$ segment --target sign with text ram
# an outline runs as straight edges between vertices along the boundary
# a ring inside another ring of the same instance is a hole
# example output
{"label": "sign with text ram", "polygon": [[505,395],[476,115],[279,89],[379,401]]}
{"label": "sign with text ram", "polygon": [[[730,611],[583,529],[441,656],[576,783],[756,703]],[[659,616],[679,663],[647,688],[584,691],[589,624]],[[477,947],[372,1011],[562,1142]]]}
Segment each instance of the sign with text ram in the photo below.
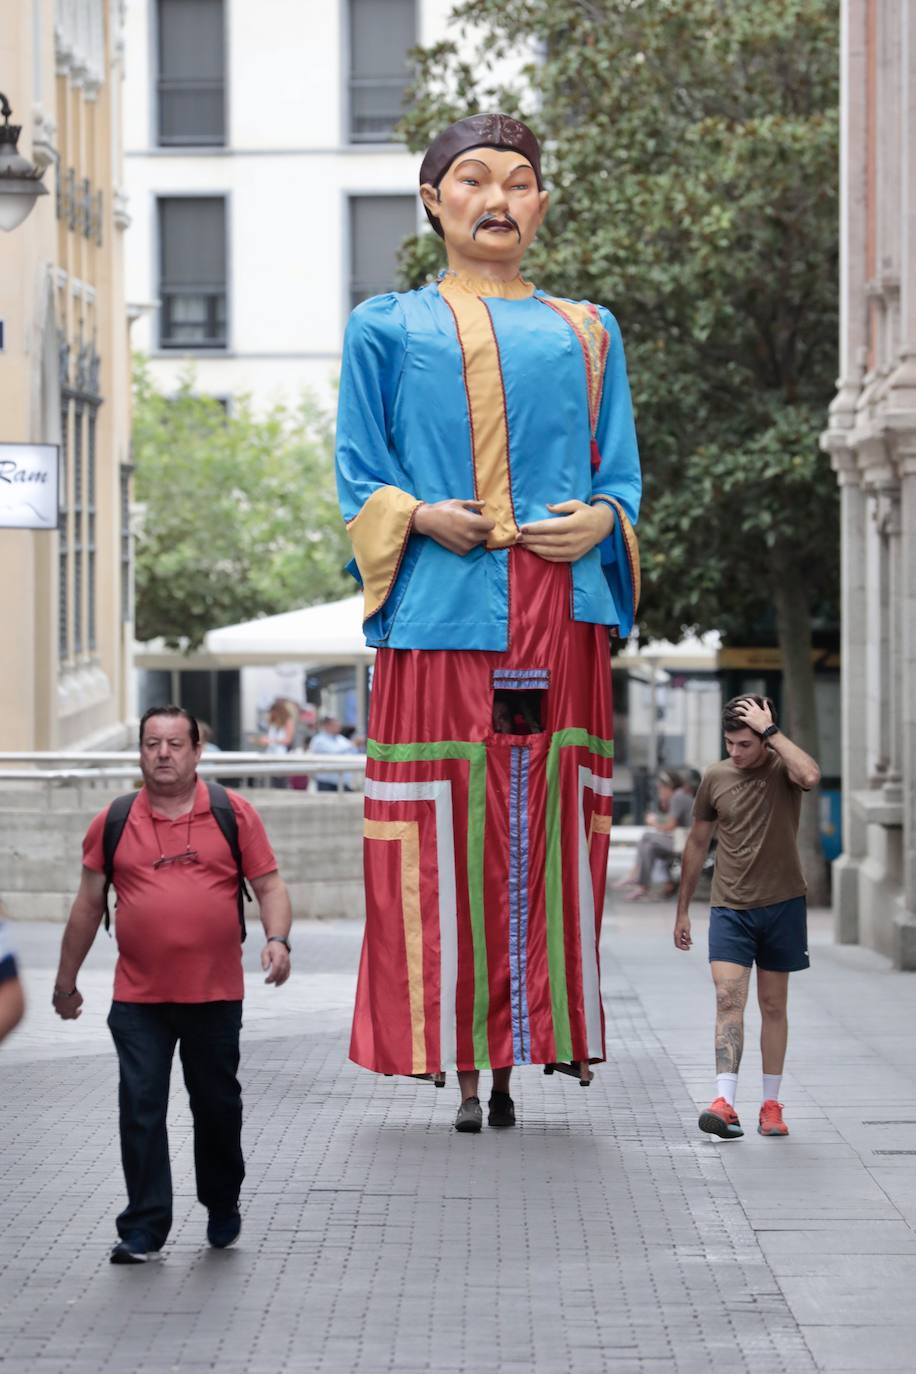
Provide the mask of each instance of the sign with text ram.
{"label": "sign with text ram", "polygon": [[59,497],[58,493],[59,471],[59,446],[52,444],[30,444],[0,443],[0,528],[13,528],[39,530],[53,530],[58,528]]}

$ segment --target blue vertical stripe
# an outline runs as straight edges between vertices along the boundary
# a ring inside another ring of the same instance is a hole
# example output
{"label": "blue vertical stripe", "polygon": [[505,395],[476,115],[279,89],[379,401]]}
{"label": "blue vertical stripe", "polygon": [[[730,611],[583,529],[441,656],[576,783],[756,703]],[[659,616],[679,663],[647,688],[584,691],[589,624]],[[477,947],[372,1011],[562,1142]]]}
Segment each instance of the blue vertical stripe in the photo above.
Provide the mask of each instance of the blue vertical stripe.
{"label": "blue vertical stripe", "polygon": [[528,793],[530,754],[526,747],[512,747],[510,760],[509,835],[509,949],[513,1057],[516,1064],[531,1063],[531,1054],[527,986],[528,878],[529,851],[528,810]]}

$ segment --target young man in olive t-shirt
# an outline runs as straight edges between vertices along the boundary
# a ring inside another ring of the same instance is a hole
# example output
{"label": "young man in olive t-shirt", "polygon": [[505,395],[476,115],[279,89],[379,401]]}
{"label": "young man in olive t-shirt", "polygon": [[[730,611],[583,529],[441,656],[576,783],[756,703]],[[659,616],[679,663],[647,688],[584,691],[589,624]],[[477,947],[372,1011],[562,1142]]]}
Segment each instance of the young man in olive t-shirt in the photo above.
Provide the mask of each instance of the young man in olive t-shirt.
{"label": "young man in olive t-shirt", "polygon": [[770,699],[748,695],[728,701],[722,716],[728,758],[708,768],[695,798],[693,824],[685,847],[674,934],[675,948],[686,951],[692,946],[688,908],[716,825],[718,846],[711,897],[709,956],[717,1003],[716,1032],[717,1097],[699,1117],[699,1129],[728,1139],[744,1135],[734,1106],[744,1037],[743,1021],[751,968],[756,961],[758,998],[762,1019],[763,1099],[757,1127],[761,1135],[788,1135],[778,1099],[787,1042],[788,973],[808,967],[805,884],[796,843],[802,793],[816,786],[821,775],[817,763],[779,731]]}

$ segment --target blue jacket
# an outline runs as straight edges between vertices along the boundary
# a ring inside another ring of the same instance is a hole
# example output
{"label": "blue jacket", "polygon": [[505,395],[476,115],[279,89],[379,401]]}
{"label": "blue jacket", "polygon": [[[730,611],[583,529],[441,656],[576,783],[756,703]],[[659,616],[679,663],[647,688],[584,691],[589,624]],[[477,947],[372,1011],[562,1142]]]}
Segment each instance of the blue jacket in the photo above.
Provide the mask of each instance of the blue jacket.
{"label": "blue jacket", "polygon": [[[638,596],[638,554],[633,533],[641,492],[639,459],[623,346],[617,321],[605,308],[551,298],[519,279],[507,285],[476,282],[449,273],[419,290],[370,298],[354,310],[345,335],[337,430],[337,477],[340,502],[356,554],[351,570],[364,587],[367,642],[397,648],[505,650],[508,630],[508,552],[520,524],[550,517],[548,502],[605,500],[618,511],[612,536],[572,565],[572,617],[630,632]],[[485,514],[498,525],[489,543],[461,556],[412,531],[413,513],[420,502],[476,497],[486,502]]]}

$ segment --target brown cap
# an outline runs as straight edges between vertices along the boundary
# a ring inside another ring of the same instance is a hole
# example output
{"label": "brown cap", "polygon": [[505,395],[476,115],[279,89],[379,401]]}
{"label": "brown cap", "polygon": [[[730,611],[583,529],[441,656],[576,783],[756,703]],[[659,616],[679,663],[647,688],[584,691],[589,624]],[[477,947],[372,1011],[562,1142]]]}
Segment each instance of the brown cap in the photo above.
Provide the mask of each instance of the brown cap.
{"label": "brown cap", "polygon": [[[502,113],[489,113],[469,116],[449,126],[438,135],[429,146],[421,164],[419,178],[421,186],[428,183],[437,186],[450,166],[461,153],[476,147],[490,147],[516,150],[530,162],[534,170],[539,190],[544,189],[540,167],[540,147],[535,135],[524,123]],[[438,234],[442,236],[441,222],[425,207],[430,222]]]}

